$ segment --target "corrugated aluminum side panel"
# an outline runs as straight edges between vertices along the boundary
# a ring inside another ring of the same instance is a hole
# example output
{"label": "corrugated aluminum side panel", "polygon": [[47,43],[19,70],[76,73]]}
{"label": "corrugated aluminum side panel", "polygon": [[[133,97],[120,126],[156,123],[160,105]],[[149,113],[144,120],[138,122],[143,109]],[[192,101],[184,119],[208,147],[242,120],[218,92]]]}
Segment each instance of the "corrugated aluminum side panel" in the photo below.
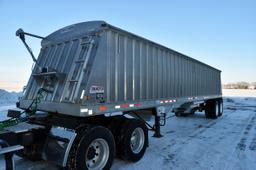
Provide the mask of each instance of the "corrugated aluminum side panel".
{"label": "corrugated aluminum side panel", "polygon": [[108,102],[113,102],[137,100],[145,100],[158,99],[170,97],[203,96],[201,95],[217,95],[221,94],[220,83],[220,72],[205,65],[185,57],[178,53],[161,47],[144,40],[122,32],[109,29],[107,32],[106,39],[108,53],[107,54],[108,59],[106,69],[108,79],[107,80],[107,92],[106,96]]}
{"label": "corrugated aluminum side panel", "polygon": [[[52,112],[57,112],[74,115],[80,115],[80,105],[95,106],[99,104],[103,104],[130,101],[136,101],[141,102],[149,100],[151,101],[162,99],[170,99],[174,98],[178,99],[195,96],[221,95],[220,75],[220,71],[200,62],[182,55],[182,54],[150,41],[135,35],[119,29],[110,27],[100,26],[102,22],[96,24],[88,23],[81,27],[74,25],[68,28],[74,28],[74,32],[65,32],[67,28],[57,31],[49,42],[42,43],[42,48],[38,60],[40,67],[50,67],[58,72],[66,75],[64,82],[60,83],[56,81],[53,88],[53,93],[47,93],[41,103],[41,110],[46,110]],[[45,81],[40,84],[31,76],[23,99],[27,106],[36,96],[38,89],[45,86]],[[91,86],[99,86],[104,88],[104,102],[97,99],[98,94],[90,93]],[[89,46],[85,45],[89,36],[92,41]],[[83,67],[78,66],[82,58],[84,62]],[[36,65],[33,73],[38,73],[39,69]],[[92,28],[96,28],[92,34],[88,35]],[[74,83],[80,84],[74,88]],[[89,51],[87,56],[85,49]],[[75,95],[77,100],[73,100]]]}
{"label": "corrugated aluminum side panel", "polygon": [[[123,31],[109,28],[102,32],[99,42],[93,50],[95,61],[89,62],[86,74],[80,90],[85,90],[85,96],[91,96],[91,100],[84,100],[83,104],[95,103],[95,95],[89,93],[90,87],[94,85],[104,87],[104,98],[107,103],[127,101],[145,100],[149,100],[165,98],[217,95],[221,94],[220,75],[219,71],[174,51]],[[68,75],[73,73],[72,68],[73,63],[81,55],[86,56],[82,53],[83,49],[81,43],[85,37],[81,36],[74,39],[61,42],[51,45],[43,46],[38,61],[41,67],[47,66],[55,69],[59,72]],[[45,95],[45,101],[54,102],[62,102],[62,99],[65,98],[64,92],[68,91],[65,82],[54,85],[54,93]],[[23,99],[28,100],[34,99],[38,89],[44,85],[40,85],[31,77],[27,87],[27,91]],[[78,74],[86,70],[79,70]],[[34,69],[37,71],[37,67]]]}

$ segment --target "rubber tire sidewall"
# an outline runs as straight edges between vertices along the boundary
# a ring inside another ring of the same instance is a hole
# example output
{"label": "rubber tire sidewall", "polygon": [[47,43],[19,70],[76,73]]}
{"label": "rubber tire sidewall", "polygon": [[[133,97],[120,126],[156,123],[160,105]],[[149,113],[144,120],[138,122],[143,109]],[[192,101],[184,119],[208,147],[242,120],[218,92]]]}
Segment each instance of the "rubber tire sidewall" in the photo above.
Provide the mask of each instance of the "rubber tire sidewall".
{"label": "rubber tire sidewall", "polygon": [[[122,128],[122,138],[119,144],[122,154],[123,155],[121,155],[123,159],[134,162],[139,161],[143,156],[147,148],[148,144],[148,130],[144,122],[138,120],[134,120],[130,119],[129,121],[128,119]],[[134,130],[139,127],[143,129],[145,139],[143,148],[141,150],[139,153],[136,153],[132,152],[130,145],[130,142],[131,136]]]}
{"label": "rubber tire sidewall", "polygon": [[110,131],[106,128],[105,127],[97,126],[98,127],[94,127],[84,134],[80,141],[78,145],[76,156],[75,166],[77,170],[86,170],[88,169],[86,165],[85,160],[86,151],[89,146],[93,140],[100,138],[105,139],[109,146],[109,158],[104,168],[102,169],[106,170],[110,169],[114,158],[115,152],[115,141],[113,136]]}
{"label": "rubber tire sidewall", "polygon": [[218,114],[217,112],[218,112],[216,109],[216,105],[218,105],[218,102],[215,100],[210,100],[206,102],[205,110],[205,114],[206,118],[215,119],[217,119],[218,115],[217,117]]}
{"label": "rubber tire sidewall", "polygon": [[218,100],[214,100],[212,106],[213,107],[212,110],[212,119],[217,119],[219,114],[219,104]]}
{"label": "rubber tire sidewall", "polygon": [[211,102],[210,101],[206,101],[205,108],[205,116],[207,119],[211,118]]}
{"label": "rubber tire sidewall", "polygon": [[223,100],[222,99],[218,101],[218,115],[219,117],[222,116],[223,112]]}

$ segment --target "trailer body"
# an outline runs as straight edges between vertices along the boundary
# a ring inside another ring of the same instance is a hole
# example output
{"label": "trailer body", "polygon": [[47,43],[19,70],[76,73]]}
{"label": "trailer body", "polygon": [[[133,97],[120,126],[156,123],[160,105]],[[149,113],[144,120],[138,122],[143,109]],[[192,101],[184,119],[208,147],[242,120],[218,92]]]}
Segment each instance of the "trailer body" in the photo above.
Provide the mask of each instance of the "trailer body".
{"label": "trailer body", "polygon": [[82,117],[97,115],[119,111],[127,111],[137,109],[157,107],[165,104],[182,103],[193,100],[201,100],[221,97],[221,87],[220,70],[214,68],[190,57],[146,39],[123,30],[101,21],[93,21],[76,24],[66,27],[55,32],[46,37],[42,42],[42,47],[38,58],[38,62],[35,66],[26,88],[24,95],[20,101],[20,108],[24,109],[28,107],[40,88],[48,89],[51,93],[45,94],[44,98],[39,105],[38,109],[44,111]]}
{"label": "trailer body", "polygon": [[[5,154],[7,165],[13,167],[12,155],[15,153],[32,160],[39,159],[47,160],[67,169],[110,169],[116,152],[121,159],[135,162],[142,158],[148,146],[148,130],[155,130],[154,137],[161,137],[160,129],[165,123],[167,113],[174,112],[176,116],[195,113],[195,111],[205,111],[206,118],[215,119],[222,115],[223,109],[220,70],[173,50],[156,43],[113,26],[103,21],[92,21],[72,25],[61,29],[44,38],[33,34],[27,33],[20,29],[15,33],[22,40],[35,62],[34,68],[21,98],[16,106],[24,111],[8,110],[9,120],[0,121],[0,145],[6,148],[0,149],[0,154]],[[25,35],[43,39],[41,43],[41,50],[37,60],[25,40]],[[155,118],[154,126],[145,120],[145,114]]]}

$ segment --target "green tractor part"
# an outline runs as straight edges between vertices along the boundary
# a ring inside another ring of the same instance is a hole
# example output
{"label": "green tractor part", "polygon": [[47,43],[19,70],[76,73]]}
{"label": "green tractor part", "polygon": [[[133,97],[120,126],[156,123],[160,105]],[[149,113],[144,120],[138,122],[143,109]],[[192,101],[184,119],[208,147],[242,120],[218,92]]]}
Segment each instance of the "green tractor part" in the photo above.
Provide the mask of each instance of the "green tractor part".
{"label": "green tractor part", "polygon": [[26,122],[29,118],[31,116],[35,114],[37,110],[38,104],[40,103],[44,96],[43,93],[47,93],[48,91],[48,90],[41,88],[40,88],[37,93],[36,97],[32,102],[28,108],[29,109],[27,109],[19,114],[19,116],[10,118],[6,120],[0,121],[0,131],[4,130],[5,128],[13,126],[18,124],[22,122]]}

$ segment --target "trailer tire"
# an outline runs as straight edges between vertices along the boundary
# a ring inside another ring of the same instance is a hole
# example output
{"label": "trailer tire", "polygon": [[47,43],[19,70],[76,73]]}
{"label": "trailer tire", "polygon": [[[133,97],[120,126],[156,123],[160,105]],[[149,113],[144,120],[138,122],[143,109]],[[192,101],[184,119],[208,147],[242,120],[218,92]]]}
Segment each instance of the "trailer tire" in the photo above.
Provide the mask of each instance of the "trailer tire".
{"label": "trailer tire", "polygon": [[221,98],[218,102],[218,115],[219,117],[222,116],[223,112],[223,101]]}
{"label": "trailer tire", "polygon": [[73,145],[69,155],[69,158],[68,163],[66,168],[69,170],[84,169],[82,170],[93,169],[110,169],[111,166],[115,155],[115,141],[113,136],[111,132],[107,128],[100,126],[95,126],[83,132],[81,133],[83,134],[78,134],[76,141]]}
{"label": "trailer tire", "polygon": [[205,110],[205,114],[206,118],[213,119],[217,119],[218,117],[219,112],[218,111],[219,105],[217,100],[208,100],[210,101],[206,101]]}
{"label": "trailer tire", "polygon": [[126,118],[122,116],[114,118],[113,119],[110,123],[109,121],[108,129],[111,130],[112,133],[114,137],[116,146],[116,156],[120,158],[122,157],[120,155],[122,154],[120,150],[121,150],[119,146],[119,140],[123,124],[125,123],[127,118]]}
{"label": "trailer tire", "polygon": [[128,119],[123,125],[120,135],[119,141],[118,144],[118,148],[120,156],[125,160],[131,161],[134,162],[139,161],[143,156],[145,152],[148,145],[148,129],[143,121],[138,120],[134,119]]}

